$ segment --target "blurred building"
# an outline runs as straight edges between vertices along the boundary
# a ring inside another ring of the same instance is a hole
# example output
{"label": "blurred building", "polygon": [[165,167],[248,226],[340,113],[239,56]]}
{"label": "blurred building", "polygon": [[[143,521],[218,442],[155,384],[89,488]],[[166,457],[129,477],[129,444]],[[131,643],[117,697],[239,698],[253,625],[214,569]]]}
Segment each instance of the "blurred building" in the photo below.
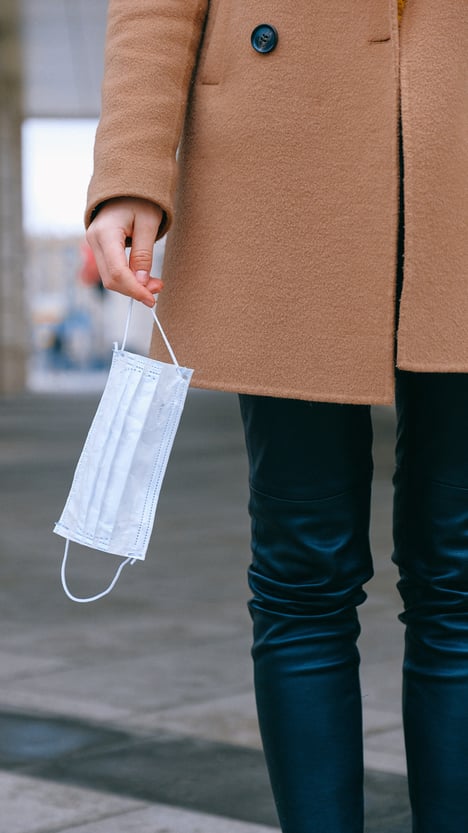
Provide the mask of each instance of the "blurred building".
{"label": "blurred building", "polygon": [[23,76],[19,10],[15,0],[2,0],[0,7],[0,392],[13,391],[23,386],[25,371],[25,334],[23,310],[21,179],[21,123],[23,110],[22,87]]}
{"label": "blurred building", "polygon": [[[83,235],[61,236],[26,234],[23,243],[23,275],[26,292],[27,344],[26,363],[28,371],[28,388],[41,391],[100,390],[105,380],[110,363],[113,342],[122,340],[128,309],[128,299],[103,287],[93,258],[94,269],[89,269],[89,249]],[[153,321],[150,311],[143,304],[134,305],[131,325],[128,336],[128,349],[145,354],[149,345]],[[155,245],[153,261],[153,274],[160,274],[164,249],[164,240]]]}
{"label": "blurred building", "polygon": [[86,118],[98,116],[99,109],[106,10],[107,0],[1,0],[0,5],[0,394],[20,390],[24,384],[29,346],[25,308],[25,252],[22,232],[21,135],[22,119],[30,117]]}

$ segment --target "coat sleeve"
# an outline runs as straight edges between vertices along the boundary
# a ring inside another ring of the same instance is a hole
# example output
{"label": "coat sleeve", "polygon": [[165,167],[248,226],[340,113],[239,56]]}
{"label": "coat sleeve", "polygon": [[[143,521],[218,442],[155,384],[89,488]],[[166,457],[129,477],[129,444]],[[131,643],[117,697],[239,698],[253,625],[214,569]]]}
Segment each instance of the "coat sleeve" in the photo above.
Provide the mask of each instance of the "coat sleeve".
{"label": "coat sleeve", "polygon": [[157,237],[162,237],[171,225],[177,172],[176,153],[186,108],[187,98],[207,12],[208,0],[109,0],[101,115],[96,136],[94,154],[94,171],[89,185],[85,218],[85,227],[90,224],[99,205],[107,199],[124,196],[145,198],[160,205],[165,214]]}

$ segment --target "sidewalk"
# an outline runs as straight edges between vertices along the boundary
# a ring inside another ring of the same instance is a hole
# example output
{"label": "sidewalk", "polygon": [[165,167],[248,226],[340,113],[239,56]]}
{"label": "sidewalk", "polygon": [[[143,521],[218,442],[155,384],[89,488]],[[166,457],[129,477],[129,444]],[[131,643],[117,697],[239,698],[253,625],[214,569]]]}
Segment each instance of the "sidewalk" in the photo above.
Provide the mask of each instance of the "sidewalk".
{"label": "sidewalk", "polygon": [[[65,502],[74,468],[97,403],[96,395],[29,395],[0,402],[0,634],[0,833],[274,833],[278,828],[258,737],[252,690],[250,656],[250,621],[244,604],[248,594],[245,573],[249,560],[246,470],[236,396],[195,391],[190,394],[163,489],[153,538],[146,562],[127,569],[111,596],[92,605],[75,605],[64,596],[59,577],[63,540],[50,532]],[[393,465],[393,414],[388,408],[374,409],[376,470],[374,491],[373,534],[376,575],[368,587],[369,599],[361,610],[362,689],[365,713],[368,833],[410,833],[400,715],[400,670],[404,628],[397,620],[396,570],[391,563],[391,477]],[[105,586],[115,566],[111,555],[72,551],[68,581],[77,595],[91,594]]]}

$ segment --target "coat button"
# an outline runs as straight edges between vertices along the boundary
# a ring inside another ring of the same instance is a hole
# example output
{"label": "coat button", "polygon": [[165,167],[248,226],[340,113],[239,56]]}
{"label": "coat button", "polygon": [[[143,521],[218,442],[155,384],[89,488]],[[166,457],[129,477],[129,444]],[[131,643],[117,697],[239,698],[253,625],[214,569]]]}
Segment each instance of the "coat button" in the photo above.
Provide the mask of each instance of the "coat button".
{"label": "coat button", "polygon": [[260,53],[268,53],[275,49],[278,42],[278,33],[275,27],[267,24],[261,24],[254,29],[251,35],[251,43],[254,50]]}

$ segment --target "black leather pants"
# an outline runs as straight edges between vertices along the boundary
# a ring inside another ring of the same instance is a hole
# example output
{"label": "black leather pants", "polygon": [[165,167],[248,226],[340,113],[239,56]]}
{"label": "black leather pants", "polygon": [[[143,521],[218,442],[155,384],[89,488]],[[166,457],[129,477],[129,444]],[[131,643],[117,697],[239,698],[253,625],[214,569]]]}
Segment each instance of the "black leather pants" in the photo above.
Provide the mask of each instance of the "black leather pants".
{"label": "black leather pants", "polygon": [[[253,561],[248,574],[253,597],[249,603],[254,629],[253,657],[260,729],[283,833],[363,833],[361,701],[356,641],[360,631],[355,607],[365,600],[363,585],[373,574],[368,536],[372,459],[372,426],[369,406],[312,403],[253,396],[240,396],[250,464]],[[468,829],[468,376],[463,374],[421,374],[397,372],[398,429],[394,511],[394,559],[400,570],[399,588],[406,609],[401,618],[406,626],[403,706],[414,833],[458,833]]]}

